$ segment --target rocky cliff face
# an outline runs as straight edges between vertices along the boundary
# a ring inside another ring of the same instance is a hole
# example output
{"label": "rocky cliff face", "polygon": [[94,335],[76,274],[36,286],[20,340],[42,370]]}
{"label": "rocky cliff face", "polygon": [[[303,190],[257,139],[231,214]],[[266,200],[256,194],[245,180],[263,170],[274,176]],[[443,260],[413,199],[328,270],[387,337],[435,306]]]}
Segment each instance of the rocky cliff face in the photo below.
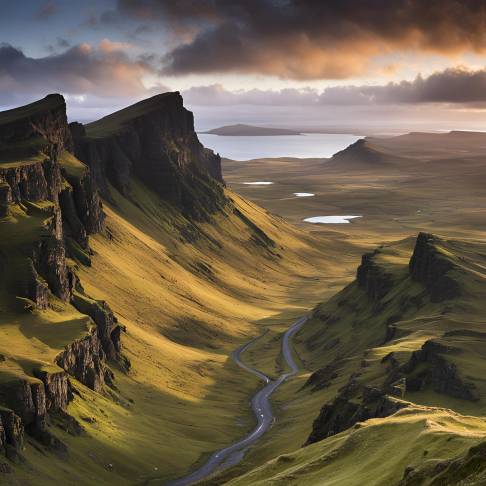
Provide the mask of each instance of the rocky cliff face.
{"label": "rocky cliff face", "polygon": [[[64,99],[59,95],[51,95],[36,103],[0,114],[0,216],[3,226],[20,240],[0,251],[0,260],[6,279],[0,278],[0,285],[12,295],[12,310],[21,302],[23,312],[35,313],[48,309],[56,313],[59,305],[54,296],[91,318],[91,329],[74,342],[67,342],[63,351],[59,353],[49,371],[33,366],[33,372],[4,375],[0,358],[0,453],[15,461],[21,460],[25,432],[46,446],[62,452],[66,448],[49,430],[50,416],[54,414],[73,424],[65,410],[73,397],[75,379],[97,392],[103,392],[106,386],[113,386],[114,375],[108,364],[114,362],[127,371],[131,363],[122,355],[121,336],[123,330],[107,302],[91,299],[85,292],[68,257],[89,265],[89,235],[104,231],[104,216],[98,191],[110,199],[109,187],[114,186],[125,196],[131,197],[131,180],[137,178],[191,219],[203,220],[228,203],[224,195],[220,158],[200,144],[195,133],[192,113],[186,110],[178,93],[168,93],[144,101],[85,127],[77,123],[67,124]],[[259,243],[271,247],[273,243],[264,234],[255,233]],[[27,230],[18,234],[14,228],[19,217]],[[85,164],[74,157],[74,151]]]}
{"label": "rocky cliff face", "polygon": [[68,404],[73,399],[71,384],[67,373],[63,371],[55,372],[50,372],[43,370],[35,370],[33,375],[37,376],[29,381],[21,379],[11,381],[0,387],[0,399],[4,406],[0,408],[0,448],[8,458],[14,461],[20,460],[24,442],[24,435],[25,431],[45,445],[57,449],[65,449],[64,445],[48,430],[49,418],[49,413],[58,412],[64,412]]}
{"label": "rocky cliff face", "polygon": [[453,267],[452,261],[439,250],[440,240],[433,235],[425,233],[420,233],[417,238],[415,248],[409,266],[410,273],[413,279],[423,284],[427,289],[433,302],[439,302],[456,297],[460,295],[460,288],[458,282],[454,279],[450,273]]}
{"label": "rocky cliff face", "polygon": [[54,151],[53,153],[48,153],[54,157],[63,148],[72,149],[72,141],[70,131],[67,122],[65,99],[59,94],[50,94],[43,99],[26,106],[3,112],[0,118],[0,147],[15,144],[17,145],[23,142],[41,139],[49,143],[49,150]]}
{"label": "rocky cliff face", "polygon": [[357,281],[360,288],[364,289],[371,300],[376,302],[388,292],[393,287],[393,276],[385,271],[383,267],[376,263],[375,258],[379,252],[376,250],[375,252],[364,254],[362,257],[361,265],[357,268]]}
{"label": "rocky cliff face", "polygon": [[421,349],[413,352],[408,362],[403,365],[399,371],[406,376],[406,386],[408,391],[418,391],[429,388],[438,393],[442,393],[453,397],[473,401],[479,400],[479,394],[474,384],[469,383],[462,378],[459,373],[456,365],[446,358],[449,355],[460,354],[461,351],[451,346],[447,346],[431,339],[424,343]]}
{"label": "rocky cliff face", "polygon": [[[127,368],[129,363],[121,354],[121,328],[106,302],[95,301],[86,296],[77,276],[67,263],[69,252],[68,237],[89,251],[88,235],[104,230],[104,216],[95,183],[88,168],[74,159],[75,166],[63,165],[63,159],[73,148],[71,133],[67,123],[64,99],[59,95],[50,95],[45,99],[31,105],[0,114],[0,217],[8,217],[15,205],[16,210],[34,215],[42,215],[30,229],[19,235],[13,230],[19,241],[11,250],[17,257],[11,259],[2,255],[3,270],[14,276],[15,288],[8,282],[2,282],[13,295],[28,299],[25,310],[32,311],[31,305],[42,311],[51,305],[51,294],[70,304],[92,318],[93,328],[84,338],[69,344],[56,360],[59,372],[33,368],[33,376],[27,378],[21,375],[3,380],[0,386],[0,450],[12,460],[20,459],[26,432],[46,446],[62,451],[66,448],[49,430],[49,416],[55,412],[68,421],[65,409],[73,397],[70,375],[95,391],[102,391],[105,384],[111,385],[114,377],[107,364],[108,360],[115,360]],[[3,222],[4,232],[15,226],[15,219],[6,218]],[[17,265],[9,271],[8,264]]]}
{"label": "rocky cliff face", "polygon": [[110,183],[126,196],[130,196],[130,178],[136,177],[156,192],[164,199],[176,205],[192,217],[203,218],[206,211],[213,212],[225,201],[220,184],[223,182],[220,157],[201,145],[194,130],[193,114],[184,108],[182,99],[179,92],[162,94],[143,101],[85,126],[75,123],[71,124],[76,156],[88,165],[104,197],[110,198],[108,184]]}
{"label": "rocky cliff face", "polygon": [[379,389],[371,387],[363,387],[361,400],[357,399],[353,399],[347,396],[347,390],[345,390],[332,401],[324,405],[315,421],[314,420],[312,431],[306,443],[306,445],[322,440],[345,430],[359,422],[365,421],[372,418],[387,417],[408,406],[409,403],[390,395]]}

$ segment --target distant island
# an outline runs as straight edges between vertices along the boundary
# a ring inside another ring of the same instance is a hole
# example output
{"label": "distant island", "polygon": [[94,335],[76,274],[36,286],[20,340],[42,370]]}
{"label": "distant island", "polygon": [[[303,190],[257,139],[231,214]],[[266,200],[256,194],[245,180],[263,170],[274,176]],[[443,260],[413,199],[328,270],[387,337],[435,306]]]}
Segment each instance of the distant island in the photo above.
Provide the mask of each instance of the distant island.
{"label": "distant island", "polygon": [[243,124],[236,124],[234,125],[228,125],[213,129],[202,133],[223,136],[272,136],[295,135],[302,135],[302,133],[291,129],[275,128],[262,127]]}

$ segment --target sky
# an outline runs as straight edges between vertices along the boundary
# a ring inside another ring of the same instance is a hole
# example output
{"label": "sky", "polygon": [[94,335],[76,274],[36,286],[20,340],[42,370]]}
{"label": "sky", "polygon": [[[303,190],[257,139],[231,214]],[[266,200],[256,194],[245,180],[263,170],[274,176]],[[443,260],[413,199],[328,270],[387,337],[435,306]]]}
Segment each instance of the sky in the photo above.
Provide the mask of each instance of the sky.
{"label": "sky", "polygon": [[65,96],[70,120],[90,121],[144,98],[166,91],[180,91],[188,108],[194,111],[198,129],[207,129],[224,124],[241,123],[300,128],[311,127],[336,127],[402,130],[486,129],[486,0],[86,0],[30,0],[14,1],[0,0],[0,109],[6,109],[38,99],[49,93],[58,92]]}

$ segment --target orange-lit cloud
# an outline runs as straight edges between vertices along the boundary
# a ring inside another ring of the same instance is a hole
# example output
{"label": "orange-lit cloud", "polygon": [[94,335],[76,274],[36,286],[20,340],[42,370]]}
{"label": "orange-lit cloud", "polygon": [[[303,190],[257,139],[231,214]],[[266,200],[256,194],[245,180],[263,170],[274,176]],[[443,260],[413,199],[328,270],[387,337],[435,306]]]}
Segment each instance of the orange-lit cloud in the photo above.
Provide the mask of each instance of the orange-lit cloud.
{"label": "orange-lit cloud", "polygon": [[182,32],[186,30],[193,32],[192,38],[181,38],[181,42],[164,57],[163,73],[170,74],[233,72],[270,75],[293,79],[339,79],[365,74],[376,68],[375,59],[385,54],[404,52],[436,53],[446,56],[467,52],[482,53],[486,51],[486,3],[480,0],[253,0],[180,0],[176,2],[161,0],[119,0],[119,14],[140,19],[163,22],[164,28]]}
{"label": "orange-lit cloud", "polygon": [[99,49],[105,53],[111,53],[117,51],[122,51],[128,49],[130,49],[134,46],[130,43],[126,42],[120,42],[112,41],[107,38],[105,38],[100,41],[99,45]]}

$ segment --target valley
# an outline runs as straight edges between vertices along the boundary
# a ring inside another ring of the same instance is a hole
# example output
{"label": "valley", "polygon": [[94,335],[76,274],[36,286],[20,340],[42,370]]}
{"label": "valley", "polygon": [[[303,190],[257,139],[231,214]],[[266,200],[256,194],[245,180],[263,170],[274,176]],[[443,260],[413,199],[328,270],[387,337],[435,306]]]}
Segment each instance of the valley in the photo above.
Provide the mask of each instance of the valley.
{"label": "valley", "polygon": [[0,486],[486,486],[486,1],[460,0],[257,0],[110,0],[78,2],[57,0],[3,1],[0,11]]}

